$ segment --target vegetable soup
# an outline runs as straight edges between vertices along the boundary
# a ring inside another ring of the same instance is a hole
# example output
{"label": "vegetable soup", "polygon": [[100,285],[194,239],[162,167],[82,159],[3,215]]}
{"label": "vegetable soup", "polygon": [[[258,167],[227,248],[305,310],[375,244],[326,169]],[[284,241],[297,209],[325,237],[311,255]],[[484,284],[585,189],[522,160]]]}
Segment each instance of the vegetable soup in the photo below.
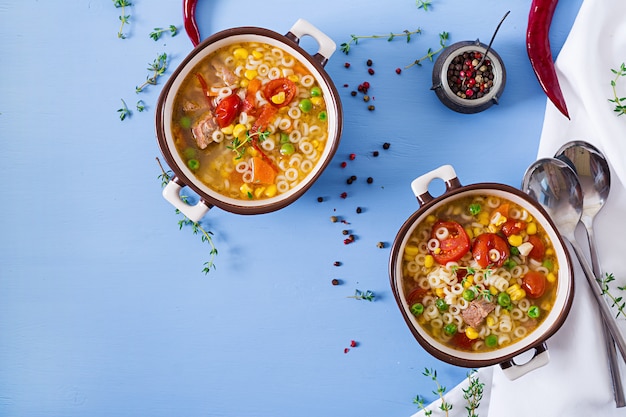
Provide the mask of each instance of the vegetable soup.
{"label": "vegetable soup", "polygon": [[522,207],[504,198],[477,195],[457,199],[441,206],[425,218],[411,234],[402,254],[402,288],[410,310],[422,328],[438,341],[454,349],[469,351],[489,351],[517,342],[539,326],[553,306],[556,296],[558,265],[553,245],[542,226]]}
{"label": "vegetable soup", "polygon": [[262,200],[283,194],[294,188],[310,174],[320,159],[328,142],[328,123],[325,97],[313,74],[300,62],[281,48],[263,43],[242,42],[216,50],[195,66],[183,82],[174,100],[172,126],[175,144],[180,156],[201,182],[222,195],[241,200]]}

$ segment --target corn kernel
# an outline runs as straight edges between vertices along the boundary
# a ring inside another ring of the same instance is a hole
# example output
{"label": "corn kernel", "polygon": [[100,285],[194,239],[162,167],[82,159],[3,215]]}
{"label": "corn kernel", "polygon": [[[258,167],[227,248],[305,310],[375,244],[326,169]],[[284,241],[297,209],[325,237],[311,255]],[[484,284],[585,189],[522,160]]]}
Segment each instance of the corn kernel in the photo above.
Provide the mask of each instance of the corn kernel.
{"label": "corn kernel", "polygon": [[299,81],[299,77],[297,75],[293,74],[294,75],[289,75],[287,78],[291,81],[295,83]]}
{"label": "corn kernel", "polygon": [[272,185],[267,186],[265,190],[265,196],[268,197],[273,197],[275,196],[277,192],[277,188],[275,184],[270,184]]}
{"label": "corn kernel", "polygon": [[323,98],[319,96],[315,96],[317,97],[311,97],[310,99],[311,103],[315,106],[320,106],[323,102]]}
{"label": "corn kernel", "polygon": [[[246,149],[246,153],[250,155],[252,157],[258,156],[259,153],[258,152],[254,147],[249,147],[247,148]],[[239,162],[238,160],[237,162]]]}
{"label": "corn kernel", "polygon": [[246,70],[244,73],[244,77],[248,79],[249,80],[251,80],[257,77],[258,73],[256,70]]}
{"label": "corn kernel", "polygon": [[253,50],[252,53],[253,57],[258,60],[262,58],[263,58],[263,53],[259,51],[255,50]]}
{"label": "corn kernel", "polygon": [[549,311],[551,308],[551,304],[550,302],[546,300],[541,303],[540,308],[545,311]]}
{"label": "corn kernel", "polygon": [[249,55],[248,51],[244,48],[238,48],[233,51],[233,56],[238,59],[246,59],[248,56]]}
{"label": "corn kernel", "polygon": [[256,198],[260,198],[265,190],[265,187],[258,187],[254,189],[254,195]]}
{"label": "corn kernel", "polygon": [[507,220],[506,216],[503,216],[500,212],[496,212],[492,217],[490,221],[490,222],[496,226],[499,226],[505,223]]}
{"label": "corn kernel", "polygon": [[469,327],[467,327],[465,331],[466,336],[471,340],[477,339],[479,335],[475,328]]}
{"label": "corn kernel", "polygon": [[474,277],[473,275],[467,275],[463,281],[463,287],[466,289],[470,288],[473,285]]}
{"label": "corn kernel", "polygon": [[481,228],[475,227],[474,229],[473,227],[473,232],[474,236],[479,236],[482,232]]}
{"label": "corn kernel", "polygon": [[221,132],[227,135],[231,135],[233,133],[234,125],[232,124],[230,125],[225,127],[221,129]]}
{"label": "corn kernel", "polygon": [[485,211],[481,211],[478,215],[477,220],[479,223],[485,226],[489,224],[489,214]]}
{"label": "corn kernel", "polygon": [[405,248],[404,252],[405,254],[413,257],[417,255],[419,252],[419,248],[415,245],[406,245]]}
{"label": "corn kernel", "polygon": [[555,274],[551,272],[549,272],[546,277],[547,281],[551,283],[552,283],[556,282],[556,278],[557,279]]}
{"label": "corn kernel", "polygon": [[489,288],[489,292],[493,295],[499,294],[497,293],[499,292],[497,288],[493,286],[490,286]]}
{"label": "corn kernel", "polygon": [[246,183],[245,183],[241,185],[240,190],[243,195],[246,196],[254,190]]}
{"label": "corn kernel", "polygon": [[437,217],[431,214],[432,215],[427,216],[426,221],[426,222],[430,223],[434,223],[437,219]]}
{"label": "corn kernel", "polygon": [[465,231],[470,239],[473,239],[474,235],[473,236],[473,231],[470,227],[466,227],[465,230]]}
{"label": "corn kernel", "polygon": [[433,256],[429,254],[430,255],[426,255],[424,261],[424,266],[428,268],[431,268],[434,264],[434,260]]}
{"label": "corn kernel", "polygon": [[280,91],[279,93],[271,97],[271,99],[272,103],[276,104],[280,104],[284,103],[285,99],[286,99],[286,95],[284,91]]}
{"label": "corn kernel", "polygon": [[512,301],[518,301],[522,299],[526,296],[526,291],[521,288],[520,288],[519,284],[514,284],[514,285],[507,288],[506,292],[509,294]]}
{"label": "corn kernel", "polygon": [[508,239],[509,244],[516,247],[522,244],[523,242],[522,236],[520,235],[515,234],[509,236]]}
{"label": "corn kernel", "polygon": [[537,227],[536,223],[532,222],[531,222],[527,224],[526,232],[530,235],[533,235],[537,233]]}
{"label": "corn kernel", "polygon": [[234,137],[241,137],[239,136],[246,132],[247,129],[245,125],[241,124],[236,124],[233,129],[232,133]]}
{"label": "corn kernel", "polygon": [[488,327],[492,327],[495,326],[496,322],[497,322],[495,317],[492,315],[488,315],[486,319],[486,323]]}
{"label": "corn kernel", "polygon": [[494,224],[489,224],[488,226],[488,230],[492,233],[496,233],[498,230],[496,225]]}
{"label": "corn kernel", "polygon": [[242,78],[240,82],[240,87],[243,88],[247,88],[249,84],[249,80],[245,78]]}
{"label": "corn kernel", "polygon": [[439,247],[437,248],[433,251],[435,254],[439,254],[441,252],[441,248]]}
{"label": "corn kernel", "polygon": [[549,256],[552,255],[554,255],[554,249],[550,247],[546,249],[545,254]]}
{"label": "corn kernel", "polygon": [[440,287],[439,287],[435,289],[435,292],[439,298],[443,298],[445,296],[444,289]]}

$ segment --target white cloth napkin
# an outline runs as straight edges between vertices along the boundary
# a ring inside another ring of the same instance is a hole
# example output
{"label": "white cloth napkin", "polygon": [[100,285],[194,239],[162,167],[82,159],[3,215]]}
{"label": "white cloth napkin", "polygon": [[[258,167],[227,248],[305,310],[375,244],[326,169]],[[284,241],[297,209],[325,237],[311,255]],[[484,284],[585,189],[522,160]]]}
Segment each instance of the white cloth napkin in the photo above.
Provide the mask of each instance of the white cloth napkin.
{"label": "white cloth napkin", "polygon": [[[537,158],[552,157],[562,144],[574,140],[584,140],[598,147],[608,159],[611,169],[611,190],[605,206],[595,219],[594,228],[602,271],[613,273],[619,286],[626,286],[626,265],[624,254],[626,237],[626,115],[618,116],[613,110],[614,104],[607,100],[613,97],[610,82],[614,77],[611,68],[617,69],[626,59],[626,0],[585,0],[556,62],[557,71],[571,119],[567,119],[548,101]],[[572,260],[575,270],[575,298],[570,314],[561,329],[547,341],[550,357],[550,363],[513,381],[508,380],[498,366],[479,370],[479,378],[486,383],[484,398],[477,415],[493,417],[525,417],[534,415],[543,417],[626,416],[626,408],[616,408],[608,368],[606,348],[596,303],[576,258],[572,251]],[[449,417],[467,416],[461,390],[468,384],[464,381],[448,393],[447,401],[455,405]],[[617,84],[619,96],[626,97],[626,77]],[[582,247],[586,248],[584,229],[578,228],[577,237]],[[620,356],[619,365],[622,378],[626,386],[626,366]],[[622,333],[626,335],[626,321],[623,317],[617,320]],[[437,416],[438,401],[429,407]],[[617,295],[626,295],[612,286]],[[424,416],[423,411],[416,413],[413,417]]]}
{"label": "white cloth napkin", "polygon": [[[571,119],[567,119],[548,101],[538,154],[538,158],[553,156],[560,146],[572,140],[584,140],[598,147],[608,159],[611,167],[611,190],[605,206],[595,219],[594,227],[602,272],[612,272],[622,287],[626,282],[626,264],[623,251],[626,232],[626,117],[613,112],[614,104],[607,100],[613,96],[610,81],[615,77],[610,68],[617,69],[626,59],[626,0],[584,0],[572,29],[557,59],[557,71]],[[548,342],[551,360],[548,366],[531,372],[515,381],[508,381],[499,369],[494,368],[489,415],[493,417],[538,415],[545,416],[626,416],[626,408],[616,409],[607,364],[606,348],[601,328],[601,320],[595,302],[579,264],[572,253],[572,260],[575,267],[575,295],[573,307],[564,325]],[[626,95],[626,77],[617,83],[622,97]],[[626,367],[620,357],[621,378],[626,386]],[[626,321],[622,318],[617,321],[622,333],[626,335]],[[577,239],[586,248],[585,234],[578,230]]]}

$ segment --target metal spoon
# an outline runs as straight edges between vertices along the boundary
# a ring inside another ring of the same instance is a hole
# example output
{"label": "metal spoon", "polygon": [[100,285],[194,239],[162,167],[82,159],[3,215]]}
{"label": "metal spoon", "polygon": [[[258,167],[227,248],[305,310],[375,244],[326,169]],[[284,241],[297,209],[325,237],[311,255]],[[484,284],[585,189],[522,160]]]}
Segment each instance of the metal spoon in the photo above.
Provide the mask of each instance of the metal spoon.
{"label": "metal spoon", "polygon": [[[610,188],[610,171],[607,160],[599,150],[589,143],[582,141],[573,141],[564,145],[556,152],[555,157],[562,160],[572,167],[576,173],[584,195],[581,222],[585,226],[591,259],[592,269],[596,277],[602,276],[593,228],[593,219],[603,206],[609,194]],[[607,351],[609,366],[613,387],[614,397],[618,408],[626,406],[626,402],[615,345],[613,340],[609,338],[608,331],[605,326],[604,332],[607,343]]]}
{"label": "metal spoon", "polygon": [[575,229],[581,219],[583,207],[583,198],[582,189],[575,172],[568,164],[558,159],[550,158],[544,158],[535,162],[527,169],[522,182],[522,189],[541,204],[555,223],[561,235],[570,243],[585,274],[586,279],[599,307],[600,313],[609,333],[614,339],[622,357],[626,360],[626,342],[620,332],[609,308],[602,295],[601,289],[591,268],[575,238]]}

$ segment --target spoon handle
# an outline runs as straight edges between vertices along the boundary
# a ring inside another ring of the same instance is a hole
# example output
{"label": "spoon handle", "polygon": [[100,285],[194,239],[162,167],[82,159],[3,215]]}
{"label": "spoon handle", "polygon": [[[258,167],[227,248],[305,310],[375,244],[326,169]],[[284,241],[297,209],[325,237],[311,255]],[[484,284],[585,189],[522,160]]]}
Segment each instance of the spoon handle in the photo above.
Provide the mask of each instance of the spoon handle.
{"label": "spoon handle", "polygon": [[[616,407],[619,408],[626,406],[626,399],[624,393],[624,389],[620,373],[618,359],[614,339],[609,335],[607,326],[603,322],[603,331],[607,344],[606,346],[610,373],[612,382],[614,397],[616,403]],[[592,223],[587,222],[583,222],[586,229],[593,274],[597,277],[601,276],[602,272],[599,264],[599,260]]]}
{"label": "spoon handle", "polygon": [[623,359],[626,361],[626,342],[622,336],[616,322],[613,317],[606,302],[603,297],[602,292],[597,279],[584,255],[582,250],[574,238],[567,239],[574,250],[585,275],[590,288],[598,304],[603,321],[608,331],[613,338],[620,353]]}

